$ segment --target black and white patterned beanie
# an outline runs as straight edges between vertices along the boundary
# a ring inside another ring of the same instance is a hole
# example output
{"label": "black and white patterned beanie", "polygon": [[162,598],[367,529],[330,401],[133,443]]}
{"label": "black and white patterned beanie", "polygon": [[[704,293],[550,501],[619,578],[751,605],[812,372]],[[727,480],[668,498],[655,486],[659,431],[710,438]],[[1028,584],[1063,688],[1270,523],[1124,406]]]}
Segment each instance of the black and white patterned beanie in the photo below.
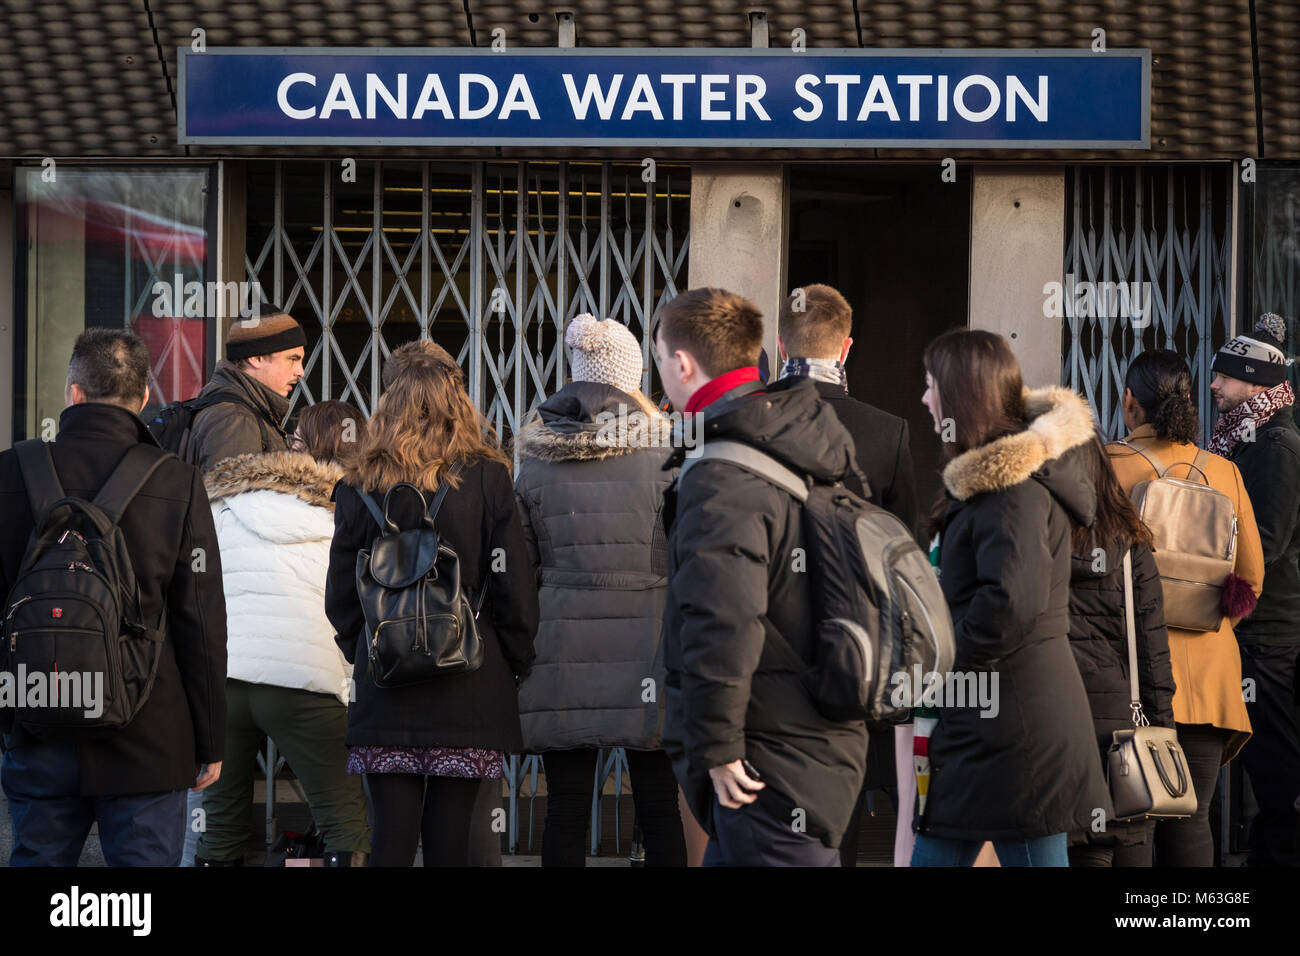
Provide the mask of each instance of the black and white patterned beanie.
{"label": "black and white patterned beanie", "polygon": [[1211,370],[1249,383],[1272,387],[1286,380],[1291,362],[1283,352],[1286,333],[1286,321],[1275,313],[1267,313],[1261,316],[1253,332],[1240,334],[1229,341],[1217,352],[1212,362]]}

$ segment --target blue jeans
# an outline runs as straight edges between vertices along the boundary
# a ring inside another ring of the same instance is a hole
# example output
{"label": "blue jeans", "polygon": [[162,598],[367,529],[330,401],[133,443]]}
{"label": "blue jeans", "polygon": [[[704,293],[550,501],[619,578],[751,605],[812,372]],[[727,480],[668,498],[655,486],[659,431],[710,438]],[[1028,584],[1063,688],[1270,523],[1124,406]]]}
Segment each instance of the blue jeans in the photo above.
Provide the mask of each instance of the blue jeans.
{"label": "blue jeans", "polygon": [[[1029,840],[994,840],[993,844],[1001,867],[1068,867],[1067,834],[1061,833]],[[983,844],[983,840],[963,840],[932,837],[917,834],[910,867],[969,867],[973,865]]]}
{"label": "blue jeans", "polygon": [[0,771],[13,831],[13,846],[9,866],[76,866],[92,824],[98,821],[101,846],[107,866],[178,866],[185,839],[185,790],[115,796],[79,796],[79,770],[75,743],[60,742],[26,745],[17,749],[6,749]]}

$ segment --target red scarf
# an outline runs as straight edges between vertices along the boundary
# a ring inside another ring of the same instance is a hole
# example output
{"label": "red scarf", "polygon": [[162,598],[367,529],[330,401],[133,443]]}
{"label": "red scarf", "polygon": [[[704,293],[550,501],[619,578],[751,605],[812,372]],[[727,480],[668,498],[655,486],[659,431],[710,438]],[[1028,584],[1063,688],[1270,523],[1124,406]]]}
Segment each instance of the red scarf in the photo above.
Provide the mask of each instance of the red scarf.
{"label": "red scarf", "polygon": [[687,402],[684,412],[688,414],[698,412],[710,405],[728,391],[748,382],[758,381],[760,377],[758,368],[754,366],[735,369],[713,379],[696,390]]}

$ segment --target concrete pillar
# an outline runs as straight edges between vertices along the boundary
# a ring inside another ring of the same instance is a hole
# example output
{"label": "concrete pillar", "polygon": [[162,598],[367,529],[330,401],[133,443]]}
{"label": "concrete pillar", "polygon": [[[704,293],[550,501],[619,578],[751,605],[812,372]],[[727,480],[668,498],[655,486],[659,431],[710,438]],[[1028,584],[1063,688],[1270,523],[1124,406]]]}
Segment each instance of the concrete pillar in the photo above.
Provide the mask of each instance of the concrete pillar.
{"label": "concrete pillar", "polygon": [[788,183],[785,165],[694,164],[691,173],[689,287],[717,286],[747,297],[763,311],[765,327],[764,342],[774,374],[777,369],[776,330],[779,305],[785,291],[785,253],[788,240]]}
{"label": "concrete pillar", "polygon": [[994,331],[1008,337],[1019,360],[1026,385],[1037,387],[1061,383],[1062,319],[1043,316],[1045,282],[1064,282],[1065,196],[1065,171],[1063,167],[1007,168],[973,166],[969,296],[969,327]]}

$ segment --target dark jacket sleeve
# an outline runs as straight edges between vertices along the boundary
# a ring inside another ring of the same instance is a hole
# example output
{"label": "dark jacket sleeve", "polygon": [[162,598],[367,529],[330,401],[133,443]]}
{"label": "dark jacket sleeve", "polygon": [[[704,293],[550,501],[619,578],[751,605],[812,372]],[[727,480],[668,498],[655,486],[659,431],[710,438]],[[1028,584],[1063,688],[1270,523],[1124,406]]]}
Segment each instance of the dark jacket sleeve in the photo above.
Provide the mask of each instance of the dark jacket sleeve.
{"label": "dark jacket sleeve", "polygon": [[190,475],[190,501],[184,518],[179,551],[167,591],[167,638],[172,644],[194,727],[196,760],[205,764],[223,760],[226,726],[226,704],[227,626],[220,551],[208,498],[198,470],[186,468]]}
{"label": "dark jacket sleeve", "polygon": [[204,474],[223,459],[243,454],[260,454],[263,449],[262,432],[255,413],[244,405],[233,402],[224,402],[200,411],[193,422],[191,440],[195,462]]}
{"label": "dark jacket sleeve", "polygon": [[540,553],[535,529],[533,525],[534,511],[534,506],[528,492],[528,486],[521,475],[515,486],[515,494],[525,545],[531,562],[536,572],[536,583],[540,588]]}
{"label": "dark jacket sleeve", "polygon": [[903,420],[899,436],[896,454],[893,479],[883,499],[882,506],[903,521],[911,532],[915,535],[917,524],[917,507],[912,457],[910,451],[909,425]]}
{"label": "dark jacket sleeve", "polygon": [[1053,559],[1045,537],[1049,515],[1045,495],[1035,495],[1021,485],[1011,489],[982,496],[982,500],[968,506],[976,509],[970,528],[975,568],[976,590],[955,627],[956,656],[953,669],[986,670],[1021,646],[1050,600]]}
{"label": "dark jacket sleeve", "polygon": [[326,581],[325,600],[326,615],[336,632],[335,640],[347,661],[354,664],[357,641],[364,628],[364,617],[356,587],[355,573],[358,552],[369,544],[365,522],[373,522],[354,489],[340,481],[334,489],[335,509],[335,529],[331,543]]}
{"label": "dark jacket sleeve", "polygon": [[[670,594],[677,607],[683,737],[690,766],[708,770],[743,758],[746,752],[745,725],[752,677],[758,666],[765,640],[764,617],[768,608],[769,558],[770,551],[769,516],[786,507],[784,495],[758,478],[738,477],[736,468],[700,463],[679,484],[673,548],[677,560]],[[770,507],[755,507],[755,502],[771,499]]]}
{"label": "dark jacket sleeve", "polygon": [[527,677],[536,656],[534,642],[539,620],[539,609],[536,568],[526,541],[509,474],[504,465],[486,462],[483,467],[484,513],[487,529],[488,550],[486,610],[491,615],[504,658],[518,680]]}
{"label": "dark jacket sleeve", "polygon": [[[1144,712],[1151,724],[1170,728],[1174,727],[1173,700],[1175,689],[1163,603],[1163,592],[1158,570],[1150,548],[1136,544],[1132,549],[1134,599],[1139,691]],[[1127,674],[1127,642],[1125,642],[1125,670]]]}
{"label": "dark jacket sleeve", "polygon": [[1296,532],[1297,522],[1300,518],[1300,460],[1292,449],[1270,436],[1263,439],[1265,447],[1261,448],[1257,463],[1243,479],[1253,510],[1262,547],[1266,572],[1281,558],[1285,556]]}

